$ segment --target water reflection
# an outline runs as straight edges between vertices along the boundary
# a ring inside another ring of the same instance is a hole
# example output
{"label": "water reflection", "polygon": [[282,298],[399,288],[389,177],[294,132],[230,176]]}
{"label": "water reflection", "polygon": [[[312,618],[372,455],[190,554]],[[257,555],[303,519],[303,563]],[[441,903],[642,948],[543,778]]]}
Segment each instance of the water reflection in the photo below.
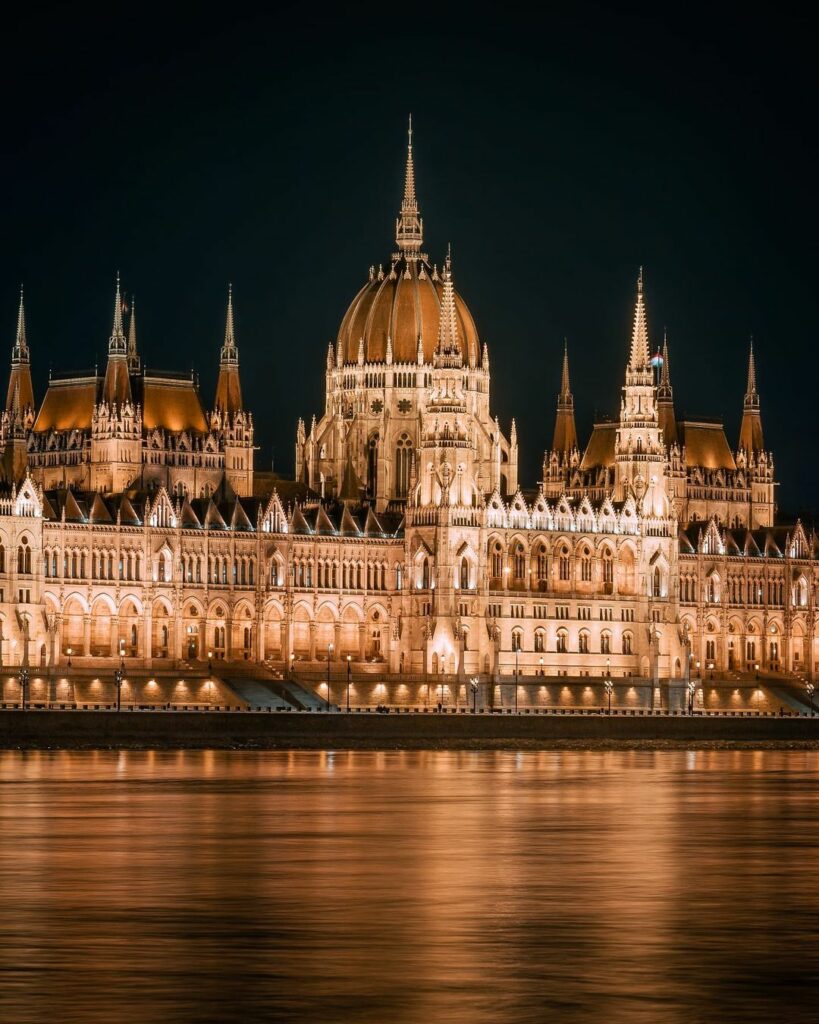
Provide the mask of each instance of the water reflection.
{"label": "water reflection", "polygon": [[0,753],[0,1017],[3,1021],[170,1022],[211,1021],[435,1022],[560,1021],[660,1022],[723,1021],[816,1020],[808,996],[817,971],[819,880],[813,867],[819,842],[819,753],[797,751],[619,752],[341,752],[329,753],[119,752]]}

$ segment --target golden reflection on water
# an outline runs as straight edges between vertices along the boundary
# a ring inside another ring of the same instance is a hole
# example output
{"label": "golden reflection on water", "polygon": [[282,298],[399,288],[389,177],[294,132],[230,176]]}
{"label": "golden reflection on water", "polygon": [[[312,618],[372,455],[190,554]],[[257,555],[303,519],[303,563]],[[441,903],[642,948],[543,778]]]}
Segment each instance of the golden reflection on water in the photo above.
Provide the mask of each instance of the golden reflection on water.
{"label": "golden reflection on water", "polygon": [[819,753],[797,751],[323,752],[99,752],[0,752],[0,1021],[96,1022],[293,1021],[481,1024],[500,1021],[648,1022],[817,1020],[811,1000],[819,950]]}

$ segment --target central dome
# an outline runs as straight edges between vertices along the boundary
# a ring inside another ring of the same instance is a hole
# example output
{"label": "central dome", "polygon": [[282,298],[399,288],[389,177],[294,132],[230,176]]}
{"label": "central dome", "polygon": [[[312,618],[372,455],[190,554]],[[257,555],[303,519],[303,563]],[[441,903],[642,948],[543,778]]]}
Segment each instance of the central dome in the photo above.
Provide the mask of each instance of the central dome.
{"label": "central dome", "polygon": [[[410,117],[404,194],[400,215],[396,222],[396,243],[398,251],[393,257],[389,272],[371,267],[369,280],[356,296],[343,319],[337,340],[336,357],[339,365],[358,363],[360,355],[365,363],[386,362],[389,342],[394,363],[417,363],[420,342],[425,363],[432,362],[439,335],[444,282],[421,249],[423,242],[423,221],[420,215],[416,195],[412,143],[412,123]],[[474,320],[462,298],[455,291],[454,295],[457,342],[465,365],[477,366],[480,347]],[[451,260],[447,257],[447,274],[451,275]]]}
{"label": "central dome", "polygon": [[[439,333],[443,280],[422,254],[400,254],[388,272],[371,270],[370,279],[356,296],[343,319],[337,341],[336,353],[340,364],[357,363],[362,346],[364,362],[386,362],[388,337],[391,341],[393,361],[397,363],[417,363],[419,339],[423,347],[424,363],[432,362]],[[477,365],[480,348],[476,326],[467,306],[456,291],[455,298],[459,344],[465,365]]]}

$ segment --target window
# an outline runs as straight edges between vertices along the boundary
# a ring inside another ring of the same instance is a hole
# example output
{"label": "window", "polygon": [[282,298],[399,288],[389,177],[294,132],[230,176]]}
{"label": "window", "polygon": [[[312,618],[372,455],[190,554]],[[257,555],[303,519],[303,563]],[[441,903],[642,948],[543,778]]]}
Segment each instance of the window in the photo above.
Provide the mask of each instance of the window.
{"label": "window", "polygon": [[544,633],[542,630],[538,630],[535,634],[534,641],[534,649],[536,653],[543,653],[545,649],[544,644]]}
{"label": "window", "polygon": [[715,641],[712,639],[707,639],[706,642],[706,659],[709,661],[715,661]]}
{"label": "window", "polygon": [[629,631],[623,634],[622,641],[622,653],[625,655],[632,655],[632,635]]}
{"label": "window", "polygon": [[523,580],[525,577],[525,556],[523,546],[519,543],[516,547],[514,555],[514,575],[516,580]]}
{"label": "window", "polygon": [[591,582],[592,578],[592,565],[591,554],[588,548],[582,550],[581,559],[581,581],[586,582]]}
{"label": "window", "polygon": [[462,557],[460,568],[460,588],[463,590],[469,589],[469,563],[466,557]]}
{"label": "window", "polygon": [[579,653],[585,654],[589,652],[589,633],[584,630],[580,632],[578,640],[579,642],[579,648],[578,646]]}
{"label": "window", "polygon": [[367,497],[372,498],[376,497],[377,485],[378,461],[378,454],[379,434],[374,434],[369,438],[367,453]]}
{"label": "window", "polygon": [[568,581],[570,578],[570,564],[569,551],[567,547],[563,547],[560,552],[559,559],[559,577],[561,581]]}
{"label": "window", "polygon": [[652,576],[652,596],[658,599],[661,595],[661,584],[662,578],[659,566],[655,566]]}
{"label": "window", "polygon": [[522,650],[522,632],[519,630],[514,630],[512,634],[512,652],[518,652]]}
{"label": "window", "polygon": [[605,593],[611,593],[613,587],[614,575],[614,564],[611,550],[607,547],[603,549],[602,560],[602,567],[604,590]]}
{"label": "window", "polygon": [[562,629],[557,632],[557,642],[556,647],[557,653],[567,653],[567,634],[566,630]]}
{"label": "window", "polygon": [[539,582],[545,582],[547,579],[548,564],[547,553],[545,545],[541,545],[537,554],[537,577]]}
{"label": "window", "polygon": [[29,545],[28,537],[24,535],[18,548],[18,574],[31,574],[31,549]]}
{"label": "window", "polygon": [[430,583],[430,573],[429,560],[425,557],[422,564],[422,589],[429,589]]}
{"label": "window", "polygon": [[493,578],[500,579],[502,576],[502,551],[500,543],[496,542],[492,549],[491,562],[491,574]]}
{"label": "window", "polygon": [[611,634],[608,630],[601,633],[601,653],[606,654],[611,654]]}
{"label": "window", "polygon": [[411,453],[411,442],[407,434],[402,434],[396,444],[395,498],[407,498],[409,488]]}

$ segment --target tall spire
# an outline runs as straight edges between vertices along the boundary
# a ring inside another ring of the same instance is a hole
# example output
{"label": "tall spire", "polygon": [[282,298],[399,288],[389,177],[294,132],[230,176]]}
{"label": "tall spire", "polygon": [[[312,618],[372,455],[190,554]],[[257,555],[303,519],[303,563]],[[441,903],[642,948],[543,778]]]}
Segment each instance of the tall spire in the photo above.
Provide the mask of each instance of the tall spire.
{"label": "tall spire", "polygon": [[650,355],[643,290],[643,268],[640,266],[637,285],[637,293],[629,363],[629,370],[648,370],[650,362]]}
{"label": "tall spire", "polygon": [[764,440],[761,420],[760,401],[757,389],[755,360],[753,348],[753,338],[751,338],[750,345],[747,382],[739,441],[739,448],[749,453],[764,450]]}
{"label": "tall spire", "polygon": [[232,293],[232,285],[229,285],[224,342],[220,354],[220,367],[214,406],[221,413],[231,415],[242,410],[243,405],[239,373],[238,349],[236,345]]}
{"label": "tall spire", "polygon": [[412,138],[413,134],[411,113],[409,119],[407,153],[404,194],[400,215],[396,222],[396,244],[401,254],[407,257],[415,258],[423,243],[423,221],[419,214],[418,204],[416,194]]}
{"label": "tall spire", "polygon": [[12,363],[28,363],[30,359],[26,336],[25,321],[24,296],[23,287],[21,283],[15,344],[13,348],[12,359]]}
{"label": "tall spire", "polygon": [[449,245],[443,271],[443,291],[441,303],[438,340],[435,355],[435,365],[462,365],[462,354],[458,338],[458,327],[452,269],[451,247]]}
{"label": "tall spire", "polygon": [[129,323],[127,351],[127,360],[129,372],[133,374],[138,374],[141,369],[141,363],[137,348],[136,331],[135,306],[135,299],[132,295]]}
{"label": "tall spire", "polygon": [[229,285],[224,343],[221,352],[221,362],[238,362],[238,351],[235,339],[234,316],[232,296],[232,284]]}
{"label": "tall spire", "polygon": [[127,346],[123,326],[122,314],[123,308],[120,285],[120,276],[118,271],[116,279],[116,286],[112,332],[109,341],[109,354],[126,354]]}
{"label": "tall spire", "polygon": [[13,414],[20,425],[28,409],[33,413],[34,401],[30,365],[30,355],[26,337],[23,288],[21,284],[15,342],[12,350],[11,369],[6,404],[6,411]]}
{"label": "tall spire", "polygon": [[567,339],[564,337],[564,349],[562,369],[561,387],[560,396],[562,398],[567,397],[571,398],[568,352]]}
{"label": "tall spire", "polygon": [[667,447],[678,443],[678,435],[676,419],[673,402],[673,391],[670,380],[670,372],[668,352],[667,331],[664,330],[664,338],[663,342],[661,375],[657,393],[658,423],[663,432],[663,440]]}
{"label": "tall spire", "polygon": [[123,309],[119,273],[117,273],[112,333],[109,339],[108,352],[108,359],[103,389],[103,398],[110,407],[121,406],[132,399],[127,360],[127,344],[124,332],[122,315]]}
{"label": "tall spire", "polygon": [[746,391],[744,403],[746,407],[759,405],[759,398],[756,383],[756,376],[755,361],[753,347],[753,336],[751,336],[750,341],[748,372]]}
{"label": "tall spire", "polygon": [[574,415],[573,398],[570,387],[569,364],[567,339],[564,338],[564,348],[562,366],[561,386],[557,402],[557,410],[552,447],[552,451],[563,453],[568,453],[577,447],[577,435]]}

